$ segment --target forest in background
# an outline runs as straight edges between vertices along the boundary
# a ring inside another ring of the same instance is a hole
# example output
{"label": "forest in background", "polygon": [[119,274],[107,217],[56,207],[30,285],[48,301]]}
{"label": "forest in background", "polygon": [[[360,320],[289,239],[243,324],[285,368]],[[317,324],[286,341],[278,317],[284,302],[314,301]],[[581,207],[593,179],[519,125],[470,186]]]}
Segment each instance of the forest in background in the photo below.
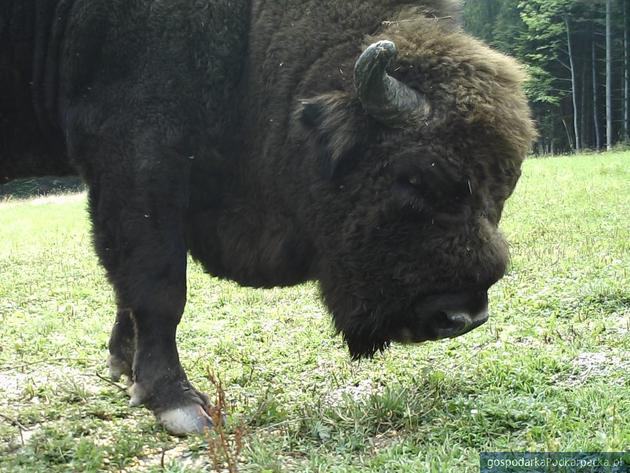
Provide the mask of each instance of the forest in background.
{"label": "forest in background", "polygon": [[619,145],[627,145],[629,141],[628,17],[630,8],[630,0],[465,0],[464,21],[467,31],[485,41],[491,46],[516,58],[524,64],[530,76],[526,89],[538,127],[540,135],[533,152],[540,155],[611,149]]}

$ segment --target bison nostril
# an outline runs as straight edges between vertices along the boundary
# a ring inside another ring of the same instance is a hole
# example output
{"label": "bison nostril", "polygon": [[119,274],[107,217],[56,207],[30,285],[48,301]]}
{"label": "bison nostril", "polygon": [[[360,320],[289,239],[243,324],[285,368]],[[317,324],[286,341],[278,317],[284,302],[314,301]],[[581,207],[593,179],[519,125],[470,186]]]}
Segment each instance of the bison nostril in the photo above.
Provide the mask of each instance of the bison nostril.
{"label": "bison nostril", "polygon": [[450,322],[452,327],[455,329],[460,328],[464,328],[470,325],[472,325],[473,321],[471,317],[468,313],[462,312],[446,311],[447,318]]}
{"label": "bison nostril", "polygon": [[463,334],[484,323],[487,319],[487,312],[483,311],[473,318],[468,312],[460,311],[445,310],[437,312],[431,321],[431,326],[436,338],[452,338]]}
{"label": "bison nostril", "polygon": [[443,311],[439,311],[435,316],[432,321],[432,325],[434,329],[447,329],[452,327],[452,322],[451,322],[447,313]]}
{"label": "bison nostril", "polygon": [[473,323],[472,319],[468,314],[463,312],[445,310],[447,311],[439,311],[432,320],[432,326],[435,330],[444,331],[455,332],[464,328]]}

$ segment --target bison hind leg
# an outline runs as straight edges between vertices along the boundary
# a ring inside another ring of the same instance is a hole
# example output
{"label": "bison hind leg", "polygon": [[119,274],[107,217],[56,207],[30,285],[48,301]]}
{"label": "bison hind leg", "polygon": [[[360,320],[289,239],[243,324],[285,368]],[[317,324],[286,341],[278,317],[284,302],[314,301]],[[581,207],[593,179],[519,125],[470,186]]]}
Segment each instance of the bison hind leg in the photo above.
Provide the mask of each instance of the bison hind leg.
{"label": "bison hind leg", "polygon": [[121,376],[125,376],[130,385],[132,381],[132,372],[133,360],[135,353],[135,332],[131,312],[129,309],[119,309],[116,318],[109,341],[109,352],[108,365],[110,376],[114,381],[119,381]]}

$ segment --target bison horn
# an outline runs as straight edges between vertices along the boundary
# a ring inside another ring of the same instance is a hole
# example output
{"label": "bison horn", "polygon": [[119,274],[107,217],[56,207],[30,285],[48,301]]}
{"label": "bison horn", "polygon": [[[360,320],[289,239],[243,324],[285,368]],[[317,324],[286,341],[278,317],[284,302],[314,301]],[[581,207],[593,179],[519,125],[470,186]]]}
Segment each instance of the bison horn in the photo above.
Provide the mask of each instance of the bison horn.
{"label": "bison horn", "polygon": [[410,87],[387,74],[386,69],[398,53],[394,42],[383,40],[370,45],[361,55],[356,63],[354,73],[358,97],[367,113],[382,124],[390,126],[401,126],[406,124],[419,123],[427,117],[430,112],[430,105],[424,96]]}

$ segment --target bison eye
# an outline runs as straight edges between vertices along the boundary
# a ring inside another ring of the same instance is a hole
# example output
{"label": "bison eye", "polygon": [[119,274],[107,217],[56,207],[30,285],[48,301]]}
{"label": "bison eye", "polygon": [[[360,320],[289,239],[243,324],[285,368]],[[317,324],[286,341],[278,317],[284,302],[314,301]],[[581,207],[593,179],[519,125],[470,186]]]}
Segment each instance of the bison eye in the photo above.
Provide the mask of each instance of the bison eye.
{"label": "bison eye", "polygon": [[419,177],[417,176],[411,176],[407,178],[407,181],[412,187],[419,188],[421,181]]}
{"label": "bison eye", "polygon": [[396,181],[396,187],[406,188],[410,192],[420,193],[423,188],[423,180],[419,174],[403,174],[398,177]]}
{"label": "bison eye", "polygon": [[417,212],[420,211],[424,208],[423,189],[423,184],[421,176],[417,174],[413,174],[409,175],[402,175],[397,178],[393,187],[393,193],[400,206],[405,209]]}

